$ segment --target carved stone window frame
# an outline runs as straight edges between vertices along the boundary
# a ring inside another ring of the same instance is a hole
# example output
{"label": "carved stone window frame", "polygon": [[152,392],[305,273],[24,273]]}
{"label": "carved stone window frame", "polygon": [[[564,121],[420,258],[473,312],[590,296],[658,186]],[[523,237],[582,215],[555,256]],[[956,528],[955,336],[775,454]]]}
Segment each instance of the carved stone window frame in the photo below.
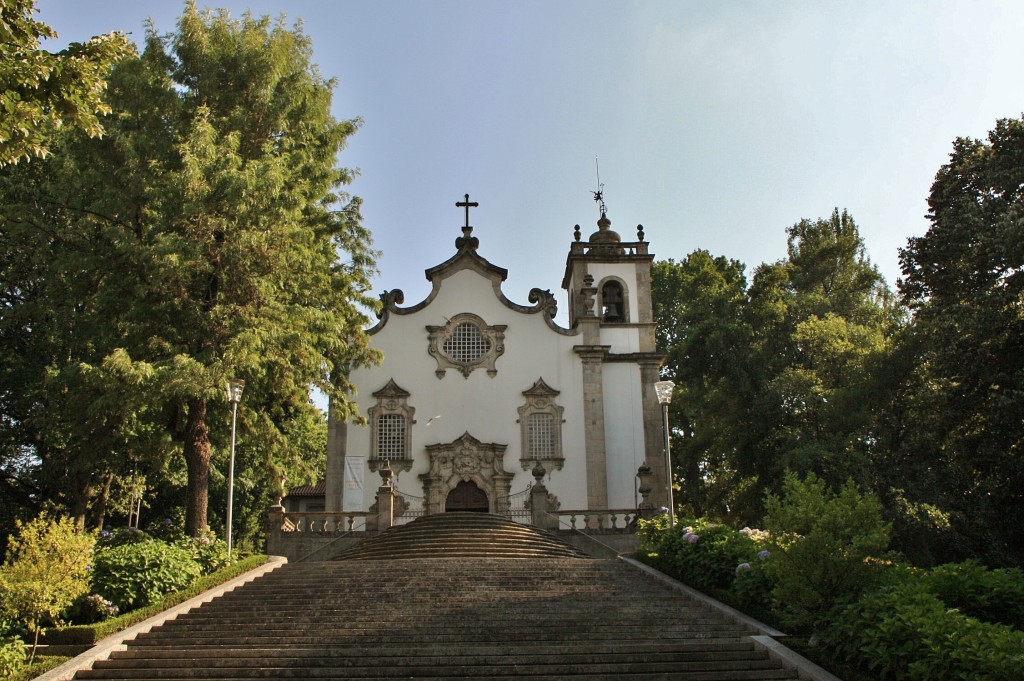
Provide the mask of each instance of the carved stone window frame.
{"label": "carved stone window frame", "polygon": [[[517,409],[519,416],[517,420],[521,428],[521,457],[520,462],[523,470],[531,470],[538,462],[544,469],[546,474],[550,474],[553,470],[562,470],[564,463],[564,455],[562,445],[562,429],[564,408],[556,403],[555,398],[561,393],[546,384],[543,378],[538,378],[532,387],[522,392],[527,402]],[[530,418],[535,415],[547,415],[551,416],[552,434],[552,452],[547,456],[541,457],[530,450]]]}
{"label": "carved stone window frame", "polygon": [[[409,471],[412,466],[412,426],[415,422],[414,417],[415,409],[407,403],[412,394],[398,386],[392,378],[385,386],[371,395],[377,399],[377,404],[368,410],[370,426],[370,454],[367,460],[370,470],[376,473],[384,461],[388,461],[393,469],[400,471]],[[379,425],[382,417],[396,415],[404,419],[403,459],[379,458]]]}
{"label": "carved stone window frame", "polygon": [[[440,379],[445,376],[447,369],[459,370],[467,380],[473,369],[484,368],[492,379],[497,373],[495,362],[504,352],[504,335],[507,325],[489,325],[480,317],[471,313],[461,313],[448,320],[444,326],[426,326],[429,335],[428,352],[437,362],[436,376]],[[468,360],[452,357],[445,349],[446,345],[456,337],[459,327],[465,324],[472,325],[488,345],[487,349],[477,357]]]}

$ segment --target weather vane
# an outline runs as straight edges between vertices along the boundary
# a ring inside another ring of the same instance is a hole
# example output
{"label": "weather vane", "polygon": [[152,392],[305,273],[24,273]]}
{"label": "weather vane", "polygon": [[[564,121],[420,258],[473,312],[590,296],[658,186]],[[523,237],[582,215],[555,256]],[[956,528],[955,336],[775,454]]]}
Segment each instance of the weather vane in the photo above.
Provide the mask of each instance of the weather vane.
{"label": "weather vane", "polygon": [[597,202],[602,216],[606,215],[606,206],[604,202],[603,195],[604,184],[600,182],[599,165],[598,160],[595,156],[595,165],[597,173],[597,182],[598,190],[593,192],[595,202]]}

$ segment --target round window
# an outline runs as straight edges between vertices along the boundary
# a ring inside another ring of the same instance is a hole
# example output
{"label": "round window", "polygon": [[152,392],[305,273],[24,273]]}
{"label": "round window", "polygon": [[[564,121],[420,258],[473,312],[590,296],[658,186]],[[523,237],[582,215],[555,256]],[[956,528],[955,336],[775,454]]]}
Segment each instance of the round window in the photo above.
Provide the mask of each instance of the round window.
{"label": "round window", "polygon": [[442,345],[443,352],[453,361],[462,364],[471,364],[477,362],[491,351],[491,343],[474,323],[464,322],[459,324],[453,329],[452,334]]}

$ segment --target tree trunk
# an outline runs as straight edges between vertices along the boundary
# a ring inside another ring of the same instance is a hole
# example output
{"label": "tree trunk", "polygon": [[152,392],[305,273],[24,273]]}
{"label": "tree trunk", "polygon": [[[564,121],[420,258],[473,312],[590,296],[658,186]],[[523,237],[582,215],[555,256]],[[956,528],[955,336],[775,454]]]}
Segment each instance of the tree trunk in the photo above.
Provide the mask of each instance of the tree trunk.
{"label": "tree trunk", "polygon": [[205,400],[197,399],[189,402],[184,443],[184,452],[187,468],[187,477],[185,531],[188,536],[198,536],[207,526],[207,513],[211,447],[205,422],[207,405]]}
{"label": "tree trunk", "polygon": [[79,531],[84,531],[86,527],[86,517],[88,510],[89,501],[93,493],[91,472],[84,468],[77,468],[72,471],[72,487],[69,509]]}
{"label": "tree trunk", "polygon": [[106,478],[97,498],[91,509],[91,526],[97,531],[102,531],[104,527],[106,509],[114,476],[112,472],[108,472]]}

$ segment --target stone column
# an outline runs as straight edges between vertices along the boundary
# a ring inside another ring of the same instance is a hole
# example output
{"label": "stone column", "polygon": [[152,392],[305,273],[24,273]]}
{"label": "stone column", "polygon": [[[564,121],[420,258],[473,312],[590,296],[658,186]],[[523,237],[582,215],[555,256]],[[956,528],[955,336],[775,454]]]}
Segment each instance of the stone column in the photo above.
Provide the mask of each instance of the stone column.
{"label": "stone column", "polygon": [[277,503],[269,507],[267,512],[266,525],[267,555],[285,555],[283,544],[282,529],[284,518],[284,510],[279,498]]}
{"label": "stone column", "polygon": [[343,511],[344,478],[347,436],[347,424],[344,420],[338,421],[333,418],[333,405],[329,405],[328,416],[328,437],[326,453],[326,469],[325,512],[339,512]]}

